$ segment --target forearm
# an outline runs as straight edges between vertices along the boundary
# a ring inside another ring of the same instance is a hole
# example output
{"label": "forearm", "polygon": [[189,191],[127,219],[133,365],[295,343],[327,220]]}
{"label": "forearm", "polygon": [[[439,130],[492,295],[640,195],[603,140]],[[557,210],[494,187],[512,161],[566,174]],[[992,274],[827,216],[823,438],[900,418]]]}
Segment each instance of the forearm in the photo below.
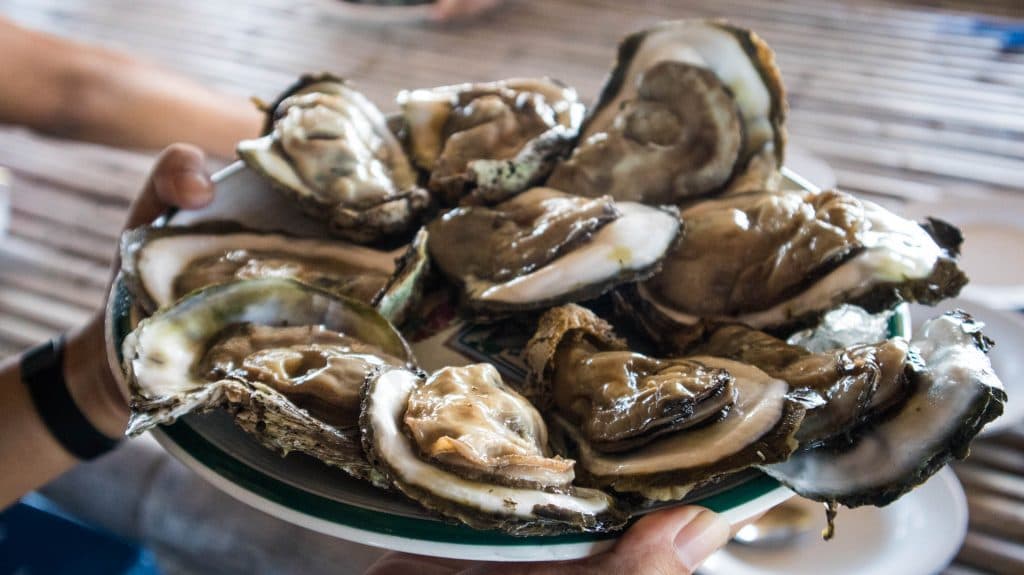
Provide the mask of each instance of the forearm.
{"label": "forearm", "polygon": [[[41,417],[22,378],[18,357],[11,357],[0,365],[0,459],[3,467],[0,476],[0,509],[26,493],[46,483],[75,465],[78,460],[55,439]],[[64,375],[71,397],[90,423],[105,435],[115,439],[121,435],[127,420],[127,406],[110,382],[111,377],[103,348],[102,325],[98,318],[87,326],[68,336],[64,359]]]}
{"label": "forearm", "polygon": [[0,123],[19,124],[50,135],[130,148],[160,148],[176,141],[191,141],[210,152],[223,157],[232,157],[237,140],[256,135],[262,122],[261,114],[245,98],[215,92],[190,79],[113,51],[22,28],[0,17],[0,68],[19,81],[0,84]]}

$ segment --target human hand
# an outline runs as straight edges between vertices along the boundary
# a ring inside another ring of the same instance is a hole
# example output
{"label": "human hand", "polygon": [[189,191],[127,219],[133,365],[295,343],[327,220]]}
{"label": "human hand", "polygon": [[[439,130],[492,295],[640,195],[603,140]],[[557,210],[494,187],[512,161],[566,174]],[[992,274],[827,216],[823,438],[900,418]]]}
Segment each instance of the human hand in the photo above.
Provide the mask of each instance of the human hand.
{"label": "human hand", "polygon": [[[68,336],[65,351],[65,379],[76,404],[94,426],[106,435],[116,438],[122,435],[128,420],[127,401],[117,384],[112,370],[120,367],[108,365],[104,332],[104,313],[101,309],[90,322]],[[170,208],[195,209],[205,206],[213,199],[214,187],[210,178],[205,171],[205,156],[201,150],[191,145],[175,144],[166,148],[159,156],[142,190],[131,206],[125,225],[125,230],[150,223]],[[111,275],[115,275],[119,268],[119,259],[115,259]]]}
{"label": "human hand", "polygon": [[679,575],[691,573],[709,556],[728,541],[730,534],[730,525],[715,513],[697,506],[683,506],[653,513],[642,518],[630,527],[611,550],[594,556],[574,561],[525,563],[475,563],[424,557],[398,553],[388,554],[372,566],[365,575],[405,575],[409,573],[420,575],[476,575],[481,574],[504,575],[573,575],[580,574]]}
{"label": "human hand", "polygon": [[492,9],[502,3],[503,0],[437,0],[433,7],[432,16],[435,20],[442,21],[447,21],[474,17]]}

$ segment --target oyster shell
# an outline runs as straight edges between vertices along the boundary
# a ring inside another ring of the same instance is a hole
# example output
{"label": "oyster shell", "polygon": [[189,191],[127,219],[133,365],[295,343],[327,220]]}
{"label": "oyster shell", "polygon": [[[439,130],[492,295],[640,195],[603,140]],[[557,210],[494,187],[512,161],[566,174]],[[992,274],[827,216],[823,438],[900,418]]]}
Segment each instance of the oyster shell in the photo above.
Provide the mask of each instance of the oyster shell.
{"label": "oyster shell", "polygon": [[934,219],[922,226],[904,219],[871,202],[840,192],[785,191],[746,193],[701,202],[681,212],[684,229],[680,243],[666,256],[661,271],[643,284],[627,287],[619,302],[636,310],[641,323],[656,341],[666,334],[677,340],[685,340],[701,318],[724,322],[737,322],[774,333],[786,333],[817,322],[822,314],[844,302],[859,306],[872,314],[890,308],[902,301],[933,303],[957,294],[967,279],[956,263],[961,238],[956,228]]}
{"label": "oyster shell", "polygon": [[310,215],[329,222],[340,236],[359,243],[367,243],[409,232],[416,224],[420,214],[429,206],[429,194],[417,186],[417,174],[396,137],[389,130],[384,116],[369,100],[336,77],[325,75],[306,76],[286,91],[268,111],[267,134],[257,139],[241,141],[237,148],[238,155],[248,166],[271,180],[276,187],[294,196]]}
{"label": "oyster shell", "polygon": [[357,476],[384,485],[379,474],[366,462],[361,449],[358,424],[359,390],[369,371],[382,366],[408,366],[414,361],[410,349],[398,333],[371,306],[286,279],[257,279],[224,284],[197,291],[143,321],[123,341],[124,368],[131,393],[131,417],[127,433],[134,436],[161,424],[169,424],[189,413],[221,408],[231,411],[237,424],[267,447],[283,454],[293,451],[305,453]]}
{"label": "oyster shell", "polygon": [[462,286],[467,305],[474,310],[493,314],[546,308],[561,303],[594,297],[621,283],[650,276],[678,234],[679,222],[672,211],[629,202],[613,203],[608,198],[588,199],[574,197],[548,188],[535,188],[493,207],[474,206],[457,208],[430,223],[428,249],[439,270]]}
{"label": "oyster shell", "polygon": [[189,226],[141,227],[125,232],[121,240],[122,269],[129,288],[144,311],[150,313],[171,304],[192,291],[241,279],[268,277],[286,277],[368,303],[378,295],[394,271],[393,259],[388,253],[333,240],[304,238],[256,231],[229,222],[215,222]]}
{"label": "oyster shell", "polygon": [[374,306],[391,324],[401,327],[408,318],[410,313],[419,305],[432,276],[429,255],[427,251],[427,242],[428,234],[425,228],[421,228],[414,237],[408,248],[395,262],[395,270],[388,282],[372,301]]}
{"label": "oyster shell", "polygon": [[970,442],[985,425],[1002,413],[1006,394],[985,353],[992,343],[981,332],[982,325],[963,312],[954,311],[924,323],[910,344],[911,352],[919,357],[920,363],[911,372],[913,392],[883,420],[865,424],[845,438],[798,452],[785,462],[763,466],[763,470],[804,497],[853,507],[863,505],[886,505],[925,481],[952,459],[966,458]]}
{"label": "oyster shell", "polygon": [[364,448],[370,460],[398,489],[427,508],[481,529],[499,529],[514,535],[553,534],[567,532],[597,532],[620,528],[625,520],[608,495],[598,490],[573,487],[573,461],[549,455],[545,424],[533,406],[503,383],[495,368],[488,363],[442,369],[428,377],[405,369],[382,369],[368,379],[363,392],[362,430]]}
{"label": "oyster shell", "polygon": [[403,91],[398,95],[411,155],[416,165],[430,173],[428,188],[444,201],[452,205],[469,195],[475,201],[489,203],[499,202],[536,184],[546,177],[559,157],[566,155],[574,142],[584,113],[584,108],[573,89],[549,78],[523,78],[492,82]]}
{"label": "oyster shell", "polygon": [[581,196],[610,195],[616,199],[655,204],[673,203],[736,189],[761,189],[778,184],[785,142],[785,95],[772,51],[754,32],[715,21],[686,20],[670,22],[628,36],[621,42],[615,65],[582,128],[579,143],[570,158],[558,165],[545,185]]}
{"label": "oyster shell", "polygon": [[[783,461],[798,446],[793,437],[803,417],[804,407],[789,396],[789,385],[752,366],[719,357],[700,355],[660,360],[625,350],[610,326],[586,308],[570,304],[548,311],[541,319],[537,331],[524,350],[531,376],[525,392],[543,405],[554,405],[549,412],[552,423],[568,440],[568,448],[578,463],[582,482],[626,492],[635,492],[648,499],[679,499],[694,487],[757,464]],[[619,417],[605,417],[615,411]]]}

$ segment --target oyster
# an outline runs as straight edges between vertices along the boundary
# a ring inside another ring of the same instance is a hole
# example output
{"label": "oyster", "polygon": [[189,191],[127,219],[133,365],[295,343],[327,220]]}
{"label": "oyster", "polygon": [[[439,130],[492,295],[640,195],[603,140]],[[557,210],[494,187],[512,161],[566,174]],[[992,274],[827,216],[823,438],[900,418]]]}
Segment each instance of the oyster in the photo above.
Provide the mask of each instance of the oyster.
{"label": "oyster", "polygon": [[540,182],[549,173],[557,159],[567,154],[575,140],[584,112],[584,106],[578,102],[575,90],[549,78],[526,78],[405,91],[398,95],[412,159],[421,168],[430,173],[428,188],[451,205],[469,195],[473,200],[488,203],[499,202]]}
{"label": "oyster", "polygon": [[426,507],[477,528],[496,528],[515,535],[550,534],[579,531],[605,531],[621,527],[625,521],[607,494],[597,490],[573,487],[573,461],[550,455],[545,424],[534,406],[506,385],[490,363],[440,369],[429,377],[406,369],[382,369],[368,379],[363,392],[362,432],[366,455],[399,490]]}
{"label": "oyster", "polygon": [[571,304],[546,312],[524,352],[531,377],[524,391],[542,405],[554,405],[549,412],[553,424],[568,438],[569,448],[581,467],[581,480],[620,491],[635,492],[648,499],[679,499],[694,487],[757,464],[783,461],[798,446],[793,437],[805,413],[802,404],[790,397],[788,384],[750,365],[710,355],[694,355],[683,358],[655,359],[629,350],[613,333],[611,326],[585,308]]}
{"label": "oyster", "polygon": [[493,207],[473,206],[456,208],[428,224],[428,249],[439,270],[462,286],[468,307],[490,313],[541,309],[564,302],[596,297],[618,284],[649,276],[672,244],[679,230],[678,217],[671,211],[629,202],[614,203],[608,198],[585,199],[546,188],[535,188]]}
{"label": "oyster", "polygon": [[373,301],[374,307],[390,322],[396,326],[402,326],[413,309],[417,307],[422,299],[428,283],[431,279],[431,270],[429,254],[427,252],[427,242],[428,234],[425,228],[421,228],[414,237],[407,249],[395,262],[395,271],[382,290],[378,292]]}
{"label": "oyster", "polygon": [[588,196],[609,194],[612,198],[654,204],[677,203],[688,199],[720,193],[730,188],[761,189],[778,183],[785,141],[784,121],[786,106],[782,82],[770,48],[753,32],[716,21],[673,21],[630,35],[620,44],[617,61],[580,133],[580,142],[570,158],[558,165],[545,185],[574,194]]}
{"label": "oyster", "polygon": [[405,233],[413,229],[421,212],[429,206],[429,194],[417,186],[417,174],[396,137],[389,130],[384,116],[369,100],[339,79],[329,75],[305,76],[269,107],[267,133],[258,139],[241,141],[237,148],[238,155],[248,166],[271,180],[276,187],[293,195],[310,215],[329,222],[340,236],[360,244]]}
{"label": "oyster", "polygon": [[269,448],[284,454],[293,451],[305,453],[357,476],[382,485],[381,478],[365,460],[360,444],[358,421],[361,385],[370,371],[385,366],[409,366],[414,361],[410,349],[398,333],[368,305],[286,279],[256,279],[224,284],[197,291],[141,322],[123,341],[124,368],[131,393],[131,417],[127,433],[133,436],[191,413],[224,407],[233,414],[237,424]]}
{"label": "oyster", "polygon": [[237,280],[267,277],[286,277],[368,303],[373,300],[389,280],[394,270],[392,258],[388,253],[331,240],[300,238],[286,235],[260,232],[224,221],[193,226],[142,227],[126,232],[121,239],[122,269],[128,285],[137,301],[148,314],[167,305],[196,290]]}
{"label": "oyster", "polygon": [[619,303],[636,308],[641,323],[656,340],[668,332],[676,339],[685,339],[701,318],[727,322],[737,322],[775,333],[784,333],[816,322],[822,314],[842,303],[855,304],[874,314],[903,301],[931,303],[956,295],[967,280],[956,262],[961,238],[957,229],[936,219],[921,226],[902,218],[873,203],[842,192],[787,191],[746,193],[701,202],[681,212],[684,229],[681,240],[665,259],[661,271],[643,284],[627,287]]}
{"label": "oyster", "polygon": [[1006,393],[985,354],[991,343],[981,332],[981,325],[963,312],[954,311],[924,323],[910,344],[910,349],[920,360],[911,372],[912,393],[881,421],[869,422],[843,438],[796,453],[787,461],[761,468],[801,495],[812,499],[854,507],[862,505],[886,505],[925,481],[952,459],[966,457],[970,442],[986,424],[1002,414]]}
{"label": "oyster", "polygon": [[906,399],[912,389],[912,364],[915,360],[906,340],[898,338],[871,344],[860,344],[818,353],[814,353],[742,325],[725,325],[713,330],[705,342],[690,352],[725,357],[755,366],[773,377],[786,381],[792,389],[803,393],[808,409],[796,437],[802,446],[808,446],[834,438],[883,415],[889,409]]}

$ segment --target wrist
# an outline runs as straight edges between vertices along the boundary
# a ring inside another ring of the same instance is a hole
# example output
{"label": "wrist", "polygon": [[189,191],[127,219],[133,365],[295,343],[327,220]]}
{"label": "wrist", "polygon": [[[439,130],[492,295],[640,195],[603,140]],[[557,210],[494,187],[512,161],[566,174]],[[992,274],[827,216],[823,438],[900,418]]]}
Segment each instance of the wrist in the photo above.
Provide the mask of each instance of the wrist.
{"label": "wrist", "polygon": [[95,428],[110,438],[121,439],[126,428],[129,415],[127,399],[118,385],[107,355],[102,314],[98,314],[84,326],[68,334],[64,354],[64,376],[69,392],[78,408]]}

